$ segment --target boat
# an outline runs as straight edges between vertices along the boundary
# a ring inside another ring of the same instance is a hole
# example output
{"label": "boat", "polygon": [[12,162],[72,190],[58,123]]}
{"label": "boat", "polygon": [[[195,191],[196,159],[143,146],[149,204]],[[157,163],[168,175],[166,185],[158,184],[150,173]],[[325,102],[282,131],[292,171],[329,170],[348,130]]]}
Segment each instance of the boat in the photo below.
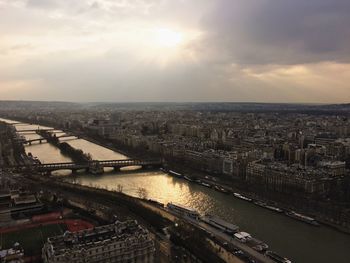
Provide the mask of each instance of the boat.
{"label": "boat", "polygon": [[265,254],[266,256],[270,258],[274,261],[280,263],[291,263],[293,262],[288,259],[279,255],[276,253],[272,251],[267,251]]}
{"label": "boat", "polygon": [[212,186],[210,184],[203,182],[202,181],[201,185],[206,187],[211,188]]}
{"label": "boat", "polygon": [[233,194],[235,197],[245,201],[251,202],[252,200],[253,199],[244,196],[238,193],[233,193]]}
{"label": "boat", "polygon": [[230,193],[229,190],[226,189],[222,187],[221,188],[220,186],[219,191],[223,193],[228,194]]}
{"label": "boat", "polygon": [[184,179],[191,182],[193,182],[195,181],[187,176],[184,176]]}
{"label": "boat", "polygon": [[258,206],[263,207],[267,206],[266,205],[266,203],[261,201],[254,201],[253,203]]}
{"label": "boat", "polygon": [[180,204],[172,203],[168,203],[167,206],[168,209],[179,214],[190,217],[197,220],[198,218],[199,220],[200,215],[197,211],[192,208],[187,207]]}
{"label": "boat", "polygon": [[201,217],[201,221],[202,221],[207,224],[222,231],[223,232],[231,235],[239,231],[239,227],[233,224],[227,222],[216,216],[208,214],[204,215],[206,216]]}
{"label": "boat", "polygon": [[285,213],[285,214],[290,217],[298,220],[315,226],[319,226],[320,225],[314,218],[298,213],[294,211],[289,211]]}
{"label": "boat", "polygon": [[267,204],[267,203],[260,201],[255,201],[254,204],[261,207],[277,212],[281,213],[282,211],[283,213],[283,210],[277,207],[272,206]]}
{"label": "boat", "polygon": [[216,191],[227,194],[230,192],[224,188],[217,185],[215,185],[214,188]]}
{"label": "boat", "polygon": [[181,178],[182,176],[183,175],[172,170],[169,170],[169,174],[173,175],[173,176]]}
{"label": "boat", "polygon": [[284,212],[283,211],[283,210],[277,207],[272,206],[270,205],[266,205],[266,208],[273,211],[280,213]]}
{"label": "boat", "polygon": [[216,185],[215,184],[214,188],[216,191],[220,191],[220,187]]}

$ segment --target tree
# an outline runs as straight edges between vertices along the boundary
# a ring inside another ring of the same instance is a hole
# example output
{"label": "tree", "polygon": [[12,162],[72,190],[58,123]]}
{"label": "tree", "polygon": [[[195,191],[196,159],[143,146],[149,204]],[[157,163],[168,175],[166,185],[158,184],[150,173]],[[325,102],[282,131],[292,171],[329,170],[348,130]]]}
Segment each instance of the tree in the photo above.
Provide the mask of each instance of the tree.
{"label": "tree", "polygon": [[119,184],[117,186],[117,191],[120,193],[124,192],[123,191],[123,185]]}
{"label": "tree", "polygon": [[139,198],[143,199],[147,199],[148,193],[146,189],[141,187],[139,187],[137,192],[139,197]]}

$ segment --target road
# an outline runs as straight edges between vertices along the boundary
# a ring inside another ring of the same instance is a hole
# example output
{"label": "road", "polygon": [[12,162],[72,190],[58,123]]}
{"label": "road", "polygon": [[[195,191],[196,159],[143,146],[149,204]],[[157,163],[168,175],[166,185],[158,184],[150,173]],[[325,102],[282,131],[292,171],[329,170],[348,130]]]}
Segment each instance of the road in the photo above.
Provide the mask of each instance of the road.
{"label": "road", "polygon": [[195,226],[205,231],[210,233],[218,240],[222,243],[226,242],[232,246],[236,249],[242,250],[245,254],[252,258],[257,262],[266,263],[276,263],[264,255],[251,248],[243,243],[239,242],[229,235],[222,232],[217,229],[212,227],[201,221],[192,219],[193,218],[186,217],[169,210],[165,208],[159,207],[161,206],[156,206],[147,202],[143,201],[142,204],[148,208],[159,213],[164,217],[174,222],[180,218],[185,220]]}

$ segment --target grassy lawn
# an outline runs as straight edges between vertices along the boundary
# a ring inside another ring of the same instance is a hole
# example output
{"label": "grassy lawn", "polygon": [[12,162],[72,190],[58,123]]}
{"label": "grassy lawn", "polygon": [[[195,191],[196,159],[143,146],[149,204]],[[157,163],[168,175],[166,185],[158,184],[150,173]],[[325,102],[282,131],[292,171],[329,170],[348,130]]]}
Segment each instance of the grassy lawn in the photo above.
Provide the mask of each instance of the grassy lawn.
{"label": "grassy lawn", "polygon": [[10,248],[15,242],[19,242],[22,246],[24,248],[25,254],[29,256],[34,255],[41,255],[41,249],[46,241],[48,237],[63,234],[67,227],[63,224],[55,224],[53,225],[39,226],[34,228],[26,229],[9,233],[2,234],[0,239],[2,248]]}

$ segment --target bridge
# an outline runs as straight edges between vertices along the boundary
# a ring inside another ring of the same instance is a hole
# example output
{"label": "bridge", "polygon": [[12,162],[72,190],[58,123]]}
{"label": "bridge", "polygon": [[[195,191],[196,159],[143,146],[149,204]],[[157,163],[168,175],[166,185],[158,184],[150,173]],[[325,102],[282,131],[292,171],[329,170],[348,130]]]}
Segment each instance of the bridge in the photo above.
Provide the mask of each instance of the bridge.
{"label": "bridge", "polygon": [[117,171],[124,167],[135,166],[140,166],[145,169],[148,168],[160,167],[163,163],[160,159],[154,160],[149,160],[127,159],[121,160],[108,160],[98,161],[94,160],[86,163],[77,163],[71,162],[59,163],[55,163],[37,164],[16,166],[10,167],[17,170],[22,171],[31,171],[45,173],[49,174],[54,171],[65,170],[70,170],[74,173],[80,170],[84,170],[91,173],[96,174],[103,173],[103,168],[113,168]]}
{"label": "bridge", "polygon": [[[47,141],[47,139],[43,138],[35,138],[37,139],[23,140],[22,142],[23,144],[27,144],[31,145],[34,142],[39,142],[40,144],[44,141]],[[63,138],[76,137],[77,137],[77,136],[66,134],[63,135],[55,137],[58,139]],[[77,138],[73,138],[75,139]]]}
{"label": "bridge", "polygon": [[52,131],[56,129],[53,128],[49,128],[45,129],[32,129],[20,130],[15,131],[19,133],[24,132],[31,132],[46,131]]}

